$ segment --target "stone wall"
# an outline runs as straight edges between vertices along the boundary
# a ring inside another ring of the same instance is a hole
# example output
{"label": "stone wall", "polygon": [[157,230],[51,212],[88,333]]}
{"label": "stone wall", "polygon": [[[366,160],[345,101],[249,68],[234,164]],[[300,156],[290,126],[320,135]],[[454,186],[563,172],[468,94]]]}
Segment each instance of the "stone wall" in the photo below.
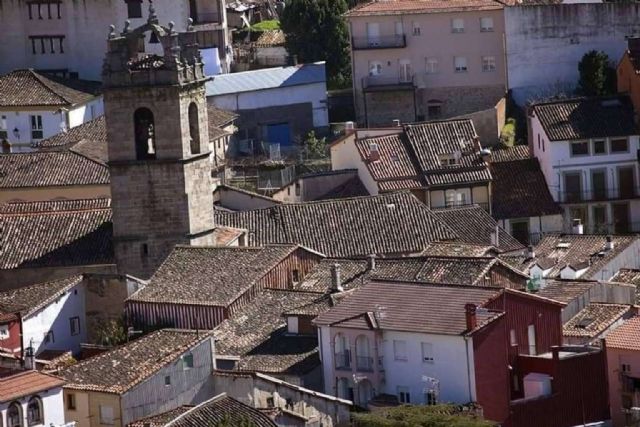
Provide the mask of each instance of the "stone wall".
{"label": "stone wall", "polygon": [[474,125],[476,132],[480,138],[481,145],[484,147],[497,145],[500,141],[500,133],[505,123],[506,111],[506,99],[502,97],[495,106],[495,107],[473,113],[460,116],[456,118],[466,118],[471,119]]}
{"label": "stone wall", "polygon": [[413,90],[395,91],[356,92],[356,102],[358,114],[358,123],[368,127],[388,126],[393,124],[393,120],[397,119],[404,123],[407,123],[416,121],[416,115],[415,94]]}
{"label": "stone wall", "polygon": [[0,291],[4,291],[38,283],[41,283],[64,278],[85,273],[114,273],[116,269],[116,265],[109,264],[103,265],[70,266],[31,268],[19,268],[8,270],[0,270]]}

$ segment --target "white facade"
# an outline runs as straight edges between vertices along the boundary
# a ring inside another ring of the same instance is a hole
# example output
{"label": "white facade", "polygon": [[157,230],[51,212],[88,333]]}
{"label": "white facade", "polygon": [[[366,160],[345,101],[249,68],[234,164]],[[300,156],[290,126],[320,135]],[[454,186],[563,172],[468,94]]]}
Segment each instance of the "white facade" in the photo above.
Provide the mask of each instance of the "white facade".
{"label": "white facade", "polygon": [[[571,220],[581,219],[585,233],[612,233],[623,232],[621,221],[628,224],[630,231],[640,231],[640,214],[639,181],[640,171],[638,167],[637,154],[640,147],[640,141],[638,136],[587,139],[576,141],[550,141],[537,117],[533,115],[530,119],[531,146],[533,150],[533,155],[538,158],[552,197],[564,207],[564,232],[571,232]],[[588,145],[588,154],[580,155],[571,155],[571,145],[580,143]],[[627,149],[622,152],[612,152],[612,141],[620,141],[627,140]],[[621,183],[625,174],[632,177],[633,182],[630,197],[625,197],[624,190],[629,185]],[[575,189],[575,182],[579,182],[579,190]],[[567,185],[573,181],[573,188]]]}
{"label": "white facade", "polygon": [[63,295],[43,308],[23,318],[23,349],[32,345],[35,351],[36,358],[39,353],[45,350],[63,350],[78,353],[80,349],[80,344],[86,341],[85,298],[85,290],[82,282],[66,291]]}
{"label": "white facade", "polygon": [[[59,3],[52,3],[49,9],[46,2],[41,2],[40,12],[36,3],[30,8],[28,2],[19,1],[3,2],[0,12],[0,24],[3,29],[0,39],[0,75],[15,69],[31,68],[79,73],[80,78],[92,80],[101,80],[103,59],[106,52],[109,25],[115,25],[118,31],[122,30],[125,20],[131,21],[131,29],[145,24],[148,16],[148,2],[142,2],[142,17],[129,17],[127,3],[123,1],[107,2],[96,0],[90,0],[79,2],[72,0],[63,0]],[[166,26],[170,21],[174,22],[176,31],[185,31],[191,13],[189,0],[157,0],[153,3],[160,23]],[[220,51],[226,54],[228,41],[226,23],[226,13],[224,7],[220,7],[221,11],[211,11],[211,7],[218,2],[196,2],[198,7],[198,15],[207,21],[216,20],[215,32],[220,36],[213,42],[219,45]],[[224,69],[228,70],[229,54],[221,62],[225,64]],[[152,51],[154,45],[149,45],[147,39],[147,51]],[[44,48],[40,43],[44,36]]]}
{"label": "white facade", "polygon": [[[65,424],[63,394],[63,388],[61,386],[38,393],[34,393],[9,402],[0,402],[0,420],[3,426],[10,426],[7,414],[10,405],[14,402],[20,404],[22,419],[22,426],[61,426]],[[42,405],[42,411],[43,423],[34,425],[28,424],[27,417],[28,412],[27,407],[31,398],[37,398],[41,399]]]}
{"label": "white facade", "polygon": [[35,109],[27,107],[16,107],[16,109],[6,109],[0,110],[0,131],[6,131],[6,136],[13,152],[29,150],[31,145],[43,139],[48,138],[94,119],[104,114],[103,97],[99,96],[86,103],[73,106],[67,110],[57,109]]}

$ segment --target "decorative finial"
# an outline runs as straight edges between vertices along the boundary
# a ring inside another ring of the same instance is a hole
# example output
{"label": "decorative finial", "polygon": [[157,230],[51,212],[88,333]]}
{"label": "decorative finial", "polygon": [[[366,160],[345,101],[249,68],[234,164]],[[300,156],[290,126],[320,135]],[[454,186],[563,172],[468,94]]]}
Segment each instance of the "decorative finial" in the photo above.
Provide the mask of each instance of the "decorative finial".
{"label": "decorative finial", "polygon": [[109,24],[109,31],[110,29],[109,35],[109,39],[113,39],[114,38],[117,36],[116,33],[115,29],[116,29],[115,25],[111,24],[110,26]]}
{"label": "decorative finial", "polygon": [[151,24],[157,24],[158,22],[158,18],[155,12],[155,7],[154,9],[152,0],[149,0],[149,12],[148,23]]}
{"label": "decorative finial", "polygon": [[194,30],[193,23],[194,22],[192,18],[190,16],[187,21],[187,31],[192,31]]}
{"label": "decorative finial", "polygon": [[168,22],[169,34],[173,34],[173,29],[175,25],[173,21]]}
{"label": "decorative finial", "polygon": [[129,32],[130,28],[130,20],[125,20],[125,24],[123,30],[123,34],[127,34]]}

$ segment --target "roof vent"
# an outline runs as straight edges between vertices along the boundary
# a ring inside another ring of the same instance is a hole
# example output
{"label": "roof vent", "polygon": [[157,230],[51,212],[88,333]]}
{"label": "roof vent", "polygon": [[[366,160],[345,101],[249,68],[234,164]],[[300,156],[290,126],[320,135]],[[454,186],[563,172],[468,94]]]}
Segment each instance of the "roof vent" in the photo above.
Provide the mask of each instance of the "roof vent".
{"label": "roof vent", "polygon": [[393,203],[387,203],[386,206],[389,209],[395,209],[396,205]]}
{"label": "roof vent", "polygon": [[570,247],[570,243],[565,241],[561,241],[557,243],[556,248],[563,249],[567,249]]}

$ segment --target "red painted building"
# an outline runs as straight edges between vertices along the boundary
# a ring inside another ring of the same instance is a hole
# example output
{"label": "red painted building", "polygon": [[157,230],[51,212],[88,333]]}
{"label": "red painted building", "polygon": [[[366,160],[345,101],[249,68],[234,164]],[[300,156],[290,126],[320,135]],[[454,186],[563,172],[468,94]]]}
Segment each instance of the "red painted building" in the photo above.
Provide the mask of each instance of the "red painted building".
{"label": "red painted building", "polygon": [[21,323],[19,314],[9,313],[4,313],[0,311],[0,351],[17,356],[21,356],[22,352],[21,339]]}

